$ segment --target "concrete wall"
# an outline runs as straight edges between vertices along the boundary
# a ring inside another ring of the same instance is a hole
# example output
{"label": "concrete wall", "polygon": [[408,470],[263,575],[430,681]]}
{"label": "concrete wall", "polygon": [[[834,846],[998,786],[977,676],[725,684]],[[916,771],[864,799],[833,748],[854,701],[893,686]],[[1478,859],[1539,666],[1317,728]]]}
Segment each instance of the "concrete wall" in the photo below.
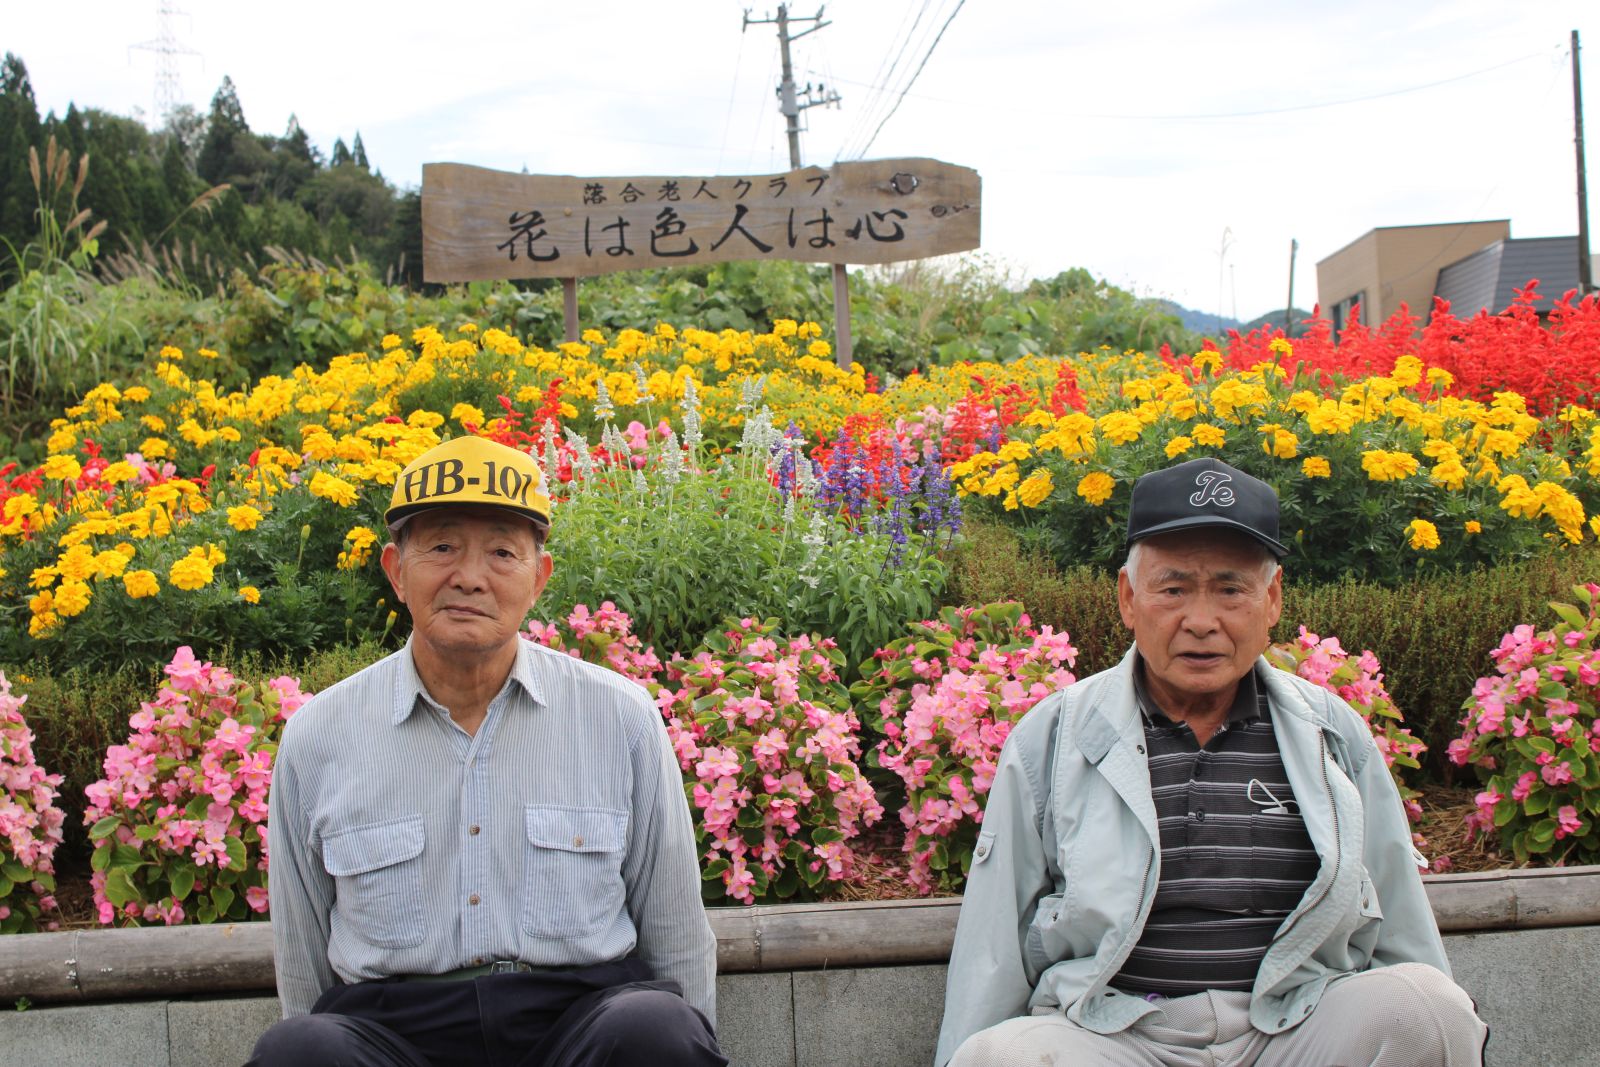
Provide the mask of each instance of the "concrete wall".
{"label": "concrete wall", "polygon": [[[719,979],[719,1025],[724,1049],[739,1067],[928,1067],[942,1010],[945,968],[939,964],[911,966],[725,975]],[[1600,925],[1448,935],[1445,942],[1458,980],[1476,1000],[1492,1031],[1487,1067],[1600,1067],[1600,1055],[1588,1002],[1600,983]],[[257,1035],[279,1015],[274,997],[238,997],[229,999],[160,1000],[45,1008],[0,1013],[0,1063],[57,1067],[214,1067],[242,1063]]]}

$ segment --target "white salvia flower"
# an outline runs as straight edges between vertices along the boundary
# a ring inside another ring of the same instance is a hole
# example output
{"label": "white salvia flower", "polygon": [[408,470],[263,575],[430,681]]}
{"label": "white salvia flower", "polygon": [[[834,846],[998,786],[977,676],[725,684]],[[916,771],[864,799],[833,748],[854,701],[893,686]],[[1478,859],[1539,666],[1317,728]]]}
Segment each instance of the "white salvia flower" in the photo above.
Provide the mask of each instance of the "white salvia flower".
{"label": "white salvia flower", "polygon": [[794,522],[796,509],[796,499],[795,494],[791,493],[786,495],[784,508],[782,515],[785,526],[789,526]]}
{"label": "white salvia flower", "polygon": [[826,544],[825,521],[821,513],[814,510],[811,514],[807,532],[801,539],[806,548],[806,559],[800,570],[799,576],[810,588],[816,588],[820,577],[811,573],[813,567],[820,558],[822,549]]}
{"label": "white salvia flower", "polygon": [[612,399],[604,378],[597,379],[596,396],[594,411],[595,417],[604,420],[609,420],[616,414]]}
{"label": "white salvia flower", "polygon": [[677,437],[675,433],[669,431],[667,438],[663,445],[664,457],[662,468],[662,477],[668,486],[675,486],[681,479],[685,471],[684,455]]}
{"label": "white salvia flower", "polygon": [[753,411],[757,402],[759,402],[763,396],[767,379],[766,374],[753,379],[744,379],[741,383],[741,401],[736,407],[736,411]]}
{"label": "white salvia flower", "polygon": [[559,452],[557,444],[556,431],[554,420],[546,419],[542,425],[542,449],[541,456],[543,468],[546,472],[553,472],[559,469]]}
{"label": "white salvia flower", "polygon": [[649,485],[641,468],[635,468],[633,472],[633,487],[636,492],[642,496],[649,494]]}
{"label": "white salvia flower", "polygon": [[579,482],[576,490],[580,492],[588,487],[594,472],[593,456],[585,438],[577,434],[569,428],[565,428],[566,441],[573,454]]}
{"label": "white salvia flower", "polygon": [[806,457],[803,452],[799,452],[796,457],[796,484],[799,493],[809,500],[815,497],[817,488],[820,482],[813,461]]}
{"label": "white salvia flower", "polygon": [[638,394],[639,402],[643,403],[651,399],[651,394],[646,376],[640,363],[634,362],[631,367],[635,377],[635,387]]}

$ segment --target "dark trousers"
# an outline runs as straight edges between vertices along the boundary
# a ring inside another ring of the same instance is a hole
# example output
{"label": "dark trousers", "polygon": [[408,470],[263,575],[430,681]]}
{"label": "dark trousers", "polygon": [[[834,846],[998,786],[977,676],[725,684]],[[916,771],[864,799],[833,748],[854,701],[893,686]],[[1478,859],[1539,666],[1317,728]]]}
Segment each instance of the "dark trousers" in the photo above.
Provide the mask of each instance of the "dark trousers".
{"label": "dark trousers", "polygon": [[652,979],[641,961],[629,960],[561,971],[498,974],[450,982],[381,981],[335,986],[324,993],[310,1014],[284,1019],[260,1037],[247,1067],[629,1067],[727,1067],[707,1019],[683,999],[676,982]]}

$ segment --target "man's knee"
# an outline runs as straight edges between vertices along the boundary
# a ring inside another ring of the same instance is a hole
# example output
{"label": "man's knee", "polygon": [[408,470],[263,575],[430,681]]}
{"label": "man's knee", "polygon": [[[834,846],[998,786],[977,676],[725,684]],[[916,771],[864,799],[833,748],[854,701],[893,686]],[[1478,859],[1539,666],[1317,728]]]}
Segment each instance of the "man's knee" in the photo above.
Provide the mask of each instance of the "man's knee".
{"label": "man's knee", "polygon": [[647,1062],[669,1065],[706,1065],[726,1063],[720,1056],[714,1034],[705,1018],[679,995],[661,989],[625,989],[607,997],[586,1026],[588,1043],[609,1049],[616,1062]]}
{"label": "man's knee", "polygon": [[1363,1023],[1359,1030],[1372,1043],[1377,1062],[1388,1062],[1398,1052],[1401,1059],[1418,1055],[1418,1062],[1450,1065],[1478,1063],[1486,1031],[1468,994],[1441,970],[1423,963],[1409,962],[1365,972],[1359,1010]]}
{"label": "man's knee", "polygon": [[323,1064],[331,1064],[348,1043],[350,1036],[340,1015],[300,1015],[280,1020],[263,1033],[256,1043],[247,1067],[319,1067]]}

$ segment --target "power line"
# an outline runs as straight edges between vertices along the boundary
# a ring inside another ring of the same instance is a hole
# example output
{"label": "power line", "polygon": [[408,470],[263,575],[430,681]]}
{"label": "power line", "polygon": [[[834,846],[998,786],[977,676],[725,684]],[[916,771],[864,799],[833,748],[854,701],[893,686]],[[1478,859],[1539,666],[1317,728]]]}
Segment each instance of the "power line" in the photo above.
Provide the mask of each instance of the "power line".
{"label": "power line", "polygon": [[740,42],[728,98],[728,104],[726,113],[716,169],[720,173],[729,133],[731,128],[731,123],[738,86],[739,73],[742,62],[743,48],[745,37],[741,29]]}
{"label": "power line", "polygon": [[909,29],[905,31],[898,50],[886,69],[880,64],[879,75],[875,75],[875,80],[881,80],[882,87],[858,114],[856,122],[852,125],[840,151],[841,156],[847,154],[849,146],[857,143],[872,125],[873,116],[881,112],[884,102],[884,92],[891,92],[901,62],[912,45],[924,16],[928,11],[932,0],[922,0]]}
{"label": "power line", "polygon": [[958,0],[956,6],[944,23],[913,74],[896,99],[893,106],[880,123],[856,158],[864,158],[879,134],[898,109],[905,96],[917,79],[951,23],[964,5],[965,0]]}

